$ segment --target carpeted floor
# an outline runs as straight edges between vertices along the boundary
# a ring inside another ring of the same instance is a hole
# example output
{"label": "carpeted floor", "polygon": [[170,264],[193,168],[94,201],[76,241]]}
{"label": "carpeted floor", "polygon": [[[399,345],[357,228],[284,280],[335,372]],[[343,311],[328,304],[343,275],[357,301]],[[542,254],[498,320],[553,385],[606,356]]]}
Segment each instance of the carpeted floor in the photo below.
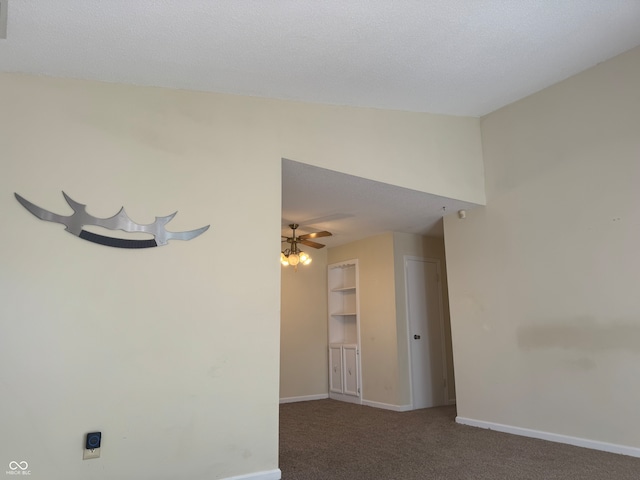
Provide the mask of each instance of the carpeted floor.
{"label": "carpeted floor", "polygon": [[436,480],[444,479],[503,480],[632,480],[640,480],[640,458],[618,455],[455,424],[455,407],[442,407],[401,413],[329,400],[312,401],[280,405],[280,466],[283,480]]}

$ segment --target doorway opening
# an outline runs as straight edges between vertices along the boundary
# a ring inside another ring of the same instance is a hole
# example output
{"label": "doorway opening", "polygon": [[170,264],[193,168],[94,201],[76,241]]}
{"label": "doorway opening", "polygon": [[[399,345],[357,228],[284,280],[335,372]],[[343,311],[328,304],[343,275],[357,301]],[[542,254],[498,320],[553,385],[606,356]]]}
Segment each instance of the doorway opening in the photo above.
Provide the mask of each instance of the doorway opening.
{"label": "doorway opening", "polygon": [[[327,252],[332,249],[353,243],[383,232],[432,239],[441,255],[434,255],[441,263],[440,279],[445,277],[445,268],[442,213],[471,208],[472,204],[386,184],[289,160],[282,159],[282,213],[283,231],[287,231],[289,223],[296,222],[305,233],[320,230],[330,230],[334,236],[323,238],[328,247],[315,252],[312,264],[293,273],[283,268],[281,276],[281,370],[280,391],[281,403],[328,398],[329,386],[329,348],[327,336],[327,266],[329,262]],[[444,403],[454,403],[453,366],[448,317],[445,322],[445,360],[440,363],[447,370],[446,381],[448,390],[443,393]],[[406,358],[399,367],[402,378],[397,382],[404,393],[410,391],[408,344],[400,354]],[[402,411],[411,409],[413,400],[405,393],[400,401],[380,402],[376,406]],[[362,371],[364,381],[367,375],[367,345],[363,344]],[[441,287],[445,296],[441,310],[442,315],[448,316],[448,301],[446,297],[446,281]],[[366,386],[363,392],[363,404],[376,404],[376,399],[368,399]],[[405,322],[406,314],[397,314],[396,322]],[[404,276],[401,256],[400,265],[394,268]],[[404,304],[404,296],[394,302]],[[363,317],[364,330],[368,319]]]}

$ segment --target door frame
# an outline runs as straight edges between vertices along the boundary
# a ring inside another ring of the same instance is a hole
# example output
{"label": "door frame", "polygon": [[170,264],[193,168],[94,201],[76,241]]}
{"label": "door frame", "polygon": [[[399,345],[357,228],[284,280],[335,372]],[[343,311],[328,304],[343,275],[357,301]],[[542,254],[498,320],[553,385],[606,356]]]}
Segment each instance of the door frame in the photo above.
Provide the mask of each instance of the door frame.
{"label": "door frame", "polygon": [[405,322],[407,330],[406,340],[407,344],[409,387],[410,400],[411,410],[415,410],[413,393],[414,385],[412,358],[411,325],[409,315],[409,284],[407,264],[408,261],[418,261],[428,263],[434,263],[436,267],[437,281],[438,304],[439,308],[440,340],[442,361],[442,374],[445,381],[442,387],[443,391],[444,405],[452,404],[449,398],[448,374],[446,358],[446,352],[444,312],[444,300],[442,286],[442,275],[441,262],[438,258],[414,256],[415,255],[403,255],[405,301]]}

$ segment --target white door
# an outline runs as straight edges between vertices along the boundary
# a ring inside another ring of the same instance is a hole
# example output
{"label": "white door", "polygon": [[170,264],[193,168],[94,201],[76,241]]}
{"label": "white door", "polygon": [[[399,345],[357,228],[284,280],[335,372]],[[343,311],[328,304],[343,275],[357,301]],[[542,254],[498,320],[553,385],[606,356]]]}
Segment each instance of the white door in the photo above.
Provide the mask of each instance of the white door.
{"label": "white door", "polygon": [[407,314],[408,314],[411,369],[412,403],[414,409],[445,405],[445,387],[443,321],[441,307],[441,290],[439,282],[439,264],[437,260],[420,259],[406,256],[405,263],[407,298]]}
{"label": "white door", "polygon": [[358,362],[357,359],[357,345],[343,345],[344,385],[344,393],[348,395],[359,396]]}
{"label": "white door", "polygon": [[329,350],[329,374],[330,392],[343,393],[343,364],[342,349],[340,345],[330,345]]}

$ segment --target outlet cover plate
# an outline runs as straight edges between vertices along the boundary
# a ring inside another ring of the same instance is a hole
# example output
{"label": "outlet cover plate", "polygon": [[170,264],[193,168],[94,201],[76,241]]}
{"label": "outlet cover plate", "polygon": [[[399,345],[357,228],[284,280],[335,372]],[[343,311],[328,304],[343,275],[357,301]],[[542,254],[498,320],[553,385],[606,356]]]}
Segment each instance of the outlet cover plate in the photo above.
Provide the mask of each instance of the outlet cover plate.
{"label": "outlet cover plate", "polygon": [[100,456],[100,448],[95,448],[97,449],[84,449],[83,456],[83,460],[99,458]]}

